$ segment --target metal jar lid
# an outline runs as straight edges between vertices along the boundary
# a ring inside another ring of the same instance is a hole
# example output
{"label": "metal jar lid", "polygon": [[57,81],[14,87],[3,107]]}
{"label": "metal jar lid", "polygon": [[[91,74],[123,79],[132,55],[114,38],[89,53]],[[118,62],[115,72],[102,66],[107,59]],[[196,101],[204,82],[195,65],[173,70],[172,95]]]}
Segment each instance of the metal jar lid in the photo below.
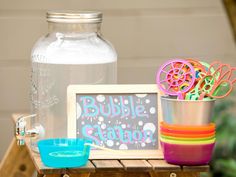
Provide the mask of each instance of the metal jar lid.
{"label": "metal jar lid", "polygon": [[65,23],[101,23],[102,21],[102,14],[101,12],[93,11],[50,11],[48,12],[46,17],[48,22]]}

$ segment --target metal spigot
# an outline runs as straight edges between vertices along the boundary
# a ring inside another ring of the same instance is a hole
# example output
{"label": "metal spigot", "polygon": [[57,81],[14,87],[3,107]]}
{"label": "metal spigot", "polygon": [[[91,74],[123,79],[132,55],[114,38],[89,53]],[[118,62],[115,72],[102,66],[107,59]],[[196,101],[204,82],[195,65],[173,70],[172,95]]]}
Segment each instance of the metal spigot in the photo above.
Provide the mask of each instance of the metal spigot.
{"label": "metal spigot", "polygon": [[33,115],[25,116],[21,116],[16,120],[15,133],[17,141],[17,144],[20,145],[20,146],[25,144],[25,138],[28,137],[36,138],[43,137],[45,133],[45,131],[43,127],[39,124],[34,126],[34,128],[27,130],[26,129],[26,119],[35,117],[37,115],[35,114],[31,114]]}

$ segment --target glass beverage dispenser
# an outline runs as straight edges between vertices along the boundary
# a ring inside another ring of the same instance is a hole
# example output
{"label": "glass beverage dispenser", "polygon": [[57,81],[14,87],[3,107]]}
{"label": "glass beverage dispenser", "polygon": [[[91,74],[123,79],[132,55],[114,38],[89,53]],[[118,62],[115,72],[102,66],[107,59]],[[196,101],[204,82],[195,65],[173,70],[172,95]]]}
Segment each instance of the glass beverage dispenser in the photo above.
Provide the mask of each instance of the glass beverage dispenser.
{"label": "glass beverage dispenser", "polygon": [[[109,84],[116,83],[117,77],[117,55],[115,50],[110,43],[103,38],[100,31],[102,19],[102,13],[98,12],[62,12],[48,12],[47,17],[49,33],[39,39],[32,50],[32,62],[31,85],[31,92],[32,114],[36,114],[34,118],[31,118],[32,126],[36,125],[41,127],[37,133],[41,132],[40,138],[50,138],[67,137],[67,108],[66,104],[67,88],[69,84]],[[25,123],[21,123],[21,127],[25,125]]]}

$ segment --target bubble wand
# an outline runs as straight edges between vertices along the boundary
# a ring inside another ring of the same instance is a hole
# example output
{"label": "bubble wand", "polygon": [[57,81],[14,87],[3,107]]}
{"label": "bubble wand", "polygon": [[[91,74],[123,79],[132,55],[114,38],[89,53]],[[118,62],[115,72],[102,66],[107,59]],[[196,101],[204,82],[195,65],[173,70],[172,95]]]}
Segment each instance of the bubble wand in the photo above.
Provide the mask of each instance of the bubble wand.
{"label": "bubble wand", "polygon": [[157,73],[156,78],[156,82],[160,90],[167,94],[171,96],[177,96],[179,100],[180,99],[184,99],[184,94],[190,90],[193,86],[195,82],[196,74],[193,66],[188,62],[184,60],[178,59],[174,59],[169,61],[168,61],[162,65]]}

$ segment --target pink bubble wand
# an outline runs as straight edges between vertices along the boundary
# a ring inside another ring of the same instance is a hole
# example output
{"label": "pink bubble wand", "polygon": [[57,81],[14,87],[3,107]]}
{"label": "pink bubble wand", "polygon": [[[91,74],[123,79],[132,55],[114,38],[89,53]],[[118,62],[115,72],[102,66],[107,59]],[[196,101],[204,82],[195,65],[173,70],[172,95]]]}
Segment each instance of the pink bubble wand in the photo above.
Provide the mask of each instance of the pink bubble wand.
{"label": "pink bubble wand", "polygon": [[195,81],[195,71],[193,66],[188,62],[184,60],[178,59],[174,59],[168,61],[161,66],[156,75],[156,82],[160,90],[164,92],[166,94],[172,96],[177,96],[178,99],[184,99],[184,94],[190,90],[194,85]]}

